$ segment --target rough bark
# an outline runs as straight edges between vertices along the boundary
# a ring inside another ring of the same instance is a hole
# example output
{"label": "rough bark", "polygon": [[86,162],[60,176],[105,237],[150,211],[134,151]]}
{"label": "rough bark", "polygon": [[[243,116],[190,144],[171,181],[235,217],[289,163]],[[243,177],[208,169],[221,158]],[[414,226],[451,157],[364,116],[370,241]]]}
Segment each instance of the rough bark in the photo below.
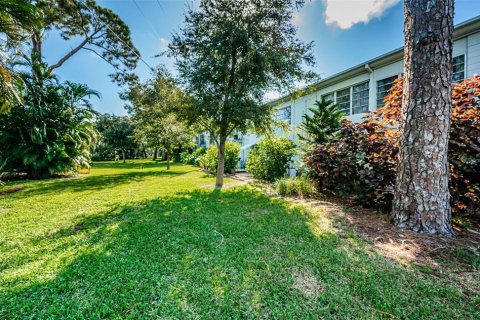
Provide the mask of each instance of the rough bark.
{"label": "rough bark", "polygon": [[126,163],[126,154],[124,149],[122,149],[122,155],[123,163]]}
{"label": "rough bark", "polygon": [[218,152],[218,159],[217,170],[216,183],[215,187],[219,189],[223,187],[224,169],[225,156],[225,152],[226,136],[224,135],[220,135],[219,139]]}
{"label": "rough bark", "polygon": [[450,125],[451,103],[453,11],[453,0],[405,0],[405,37],[404,70],[405,77],[402,106],[402,116],[400,128],[401,135],[399,143],[399,158],[393,208],[393,220],[395,225],[418,232],[433,234],[452,235],[451,218],[451,210],[449,201],[447,152]]}
{"label": "rough bark", "polygon": [[154,161],[157,160],[158,156],[158,147],[155,147],[154,149],[153,158],[152,160]]}

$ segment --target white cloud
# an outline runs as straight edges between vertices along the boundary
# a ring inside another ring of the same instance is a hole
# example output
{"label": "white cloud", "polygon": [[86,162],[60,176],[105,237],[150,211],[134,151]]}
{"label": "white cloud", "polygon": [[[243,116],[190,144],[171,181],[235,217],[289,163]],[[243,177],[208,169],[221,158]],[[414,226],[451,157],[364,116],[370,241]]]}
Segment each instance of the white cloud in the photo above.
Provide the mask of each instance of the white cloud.
{"label": "white cloud", "polygon": [[168,39],[162,37],[162,38],[159,39],[160,44],[160,48],[163,52],[164,51],[168,49],[168,46],[170,42]]}
{"label": "white cloud", "polygon": [[280,97],[280,94],[278,92],[274,91],[270,91],[265,93],[264,98],[267,102],[268,101],[274,100]]}
{"label": "white cloud", "polygon": [[368,23],[371,19],[379,17],[388,9],[398,3],[401,0],[324,0],[326,23],[337,27],[341,29],[347,29],[358,23]]}

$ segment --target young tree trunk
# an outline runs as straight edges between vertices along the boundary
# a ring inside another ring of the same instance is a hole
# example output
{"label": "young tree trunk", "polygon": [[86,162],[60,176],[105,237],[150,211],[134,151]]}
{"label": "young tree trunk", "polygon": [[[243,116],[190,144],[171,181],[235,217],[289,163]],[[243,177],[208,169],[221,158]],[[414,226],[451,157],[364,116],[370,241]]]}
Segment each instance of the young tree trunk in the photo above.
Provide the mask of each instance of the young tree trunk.
{"label": "young tree trunk", "polygon": [[218,157],[216,183],[215,187],[219,189],[223,187],[224,168],[225,156],[225,150],[226,136],[222,135],[221,134],[219,138],[218,153]]}
{"label": "young tree trunk", "polygon": [[155,147],[154,149],[153,158],[152,160],[154,161],[157,160],[158,156],[158,147]]}
{"label": "young tree trunk", "polygon": [[126,153],[124,149],[122,149],[122,155],[123,163],[126,163]]}
{"label": "young tree trunk", "polygon": [[168,150],[167,149],[166,154],[167,170],[171,169],[170,168],[170,151]]}
{"label": "young tree trunk", "polygon": [[451,214],[448,183],[449,177],[447,154],[450,124],[451,104],[453,10],[453,0],[405,0],[405,36],[404,69],[405,79],[403,92],[402,115],[400,127],[399,158],[393,208],[393,220],[395,225],[415,231],[433,234],[452,235]]}

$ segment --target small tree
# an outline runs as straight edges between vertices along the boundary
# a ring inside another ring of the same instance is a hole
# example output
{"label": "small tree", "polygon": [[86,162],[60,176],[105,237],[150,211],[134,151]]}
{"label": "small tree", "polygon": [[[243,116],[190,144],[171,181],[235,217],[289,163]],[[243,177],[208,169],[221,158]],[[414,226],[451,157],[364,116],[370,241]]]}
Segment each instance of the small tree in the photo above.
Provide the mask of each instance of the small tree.
{"label": "small tree", "polygon": [[330,101],[322,99],[321,101],[316,101],[314,105],[317,108],[309,107],[308,110],[312,113],[311,115],[307,113],[303,116],[303,121],[301,127],[299,128],[305,132],[305,135],[299,134],[299,138],[308,144],[322,144],[330,140],[333,135],[340,129],[342,120],[346,115],[342,112],[338,111],[338,105]]}
{"label": "small tree", "polygon": [[185,25],[180,34],[174,35],[170,48],[171,54],[175,57],[180,77],[187,88],[193,102],[185,113],[190,122],[202,124],[205,130],[209,131],[218,146],[218,162],[216,188],[222,188],[223,180],[226,138],[234,131],[245,131],[251,127],[265,128],[271,120],[272,105],[264,105],[264,97],[266,92],[275,88],[284,89],[297,80],[304,80],[308,73],[304,71],[303,66],[313,64],[313,57],[310,52],[312,44],[305,44],[296,38],[296,28],[292,23],[292,14],[298,4],[304,1],[286,0],[201,0],[198,10],[189,9],[185,21]]}
{"label": "small tree", "polygon": [[158,68],[155,78],[144,83],[137,83],[123,96],[132,103],[128,108],[136,127],[135,132],[136,136],[142,138],[150,147],[154,149],[154,159],[155,161],[158,147],[164,148],[167,162],[167,169],[170,169],[170,160],[174,149],[184,147],[189,147],[193,145],[194,133],[193,126],[187,126],[185,122],[181,120],[177,113],[178,110],[183,108],[186,98],[184,94],[174,80],[164,68]]}

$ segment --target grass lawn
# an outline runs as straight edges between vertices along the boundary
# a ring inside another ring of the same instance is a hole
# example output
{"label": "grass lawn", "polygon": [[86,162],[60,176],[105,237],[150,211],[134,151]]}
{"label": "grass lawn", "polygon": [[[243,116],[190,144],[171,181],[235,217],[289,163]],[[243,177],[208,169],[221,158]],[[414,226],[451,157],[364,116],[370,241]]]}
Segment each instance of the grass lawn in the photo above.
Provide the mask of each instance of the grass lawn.
{"label": "grass lawn", "polygon": [[[480,319],[480,297],[463,294],[455,284],[439,281],[433,276],[403,267],[376,254],[366,241],[352,234],[337,233],[324,213],[279,199],[272,199],[247,186],[232,186],[220,191],[213,190],[214,179],[190,166],[175,165],[168,172],[164,164],[150,161],[136,161],[125,164],[109,162],[95,163],[90,174],[78,178],[20,182],[27,187],[16,193],[0,196],[0,319],[32,318],[93,319],[99,318],[228,319],[264,318],[299,319],[337,318]],[[227,185],[237,183],[227,179]]]}

